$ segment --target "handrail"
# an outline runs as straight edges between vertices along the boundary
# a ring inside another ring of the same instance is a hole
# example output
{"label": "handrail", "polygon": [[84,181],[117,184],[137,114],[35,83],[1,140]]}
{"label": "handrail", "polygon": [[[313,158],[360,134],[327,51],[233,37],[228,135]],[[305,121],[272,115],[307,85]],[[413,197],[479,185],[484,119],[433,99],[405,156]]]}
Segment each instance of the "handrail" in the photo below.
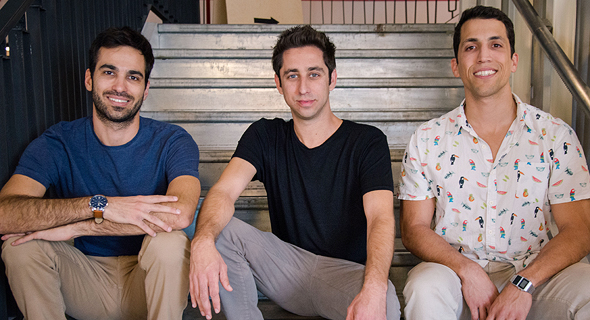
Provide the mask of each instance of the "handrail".
{"label": "handrail", "polygon": [[15,26],[25,13],[26,11],[34,0],[8,0],[5,4],[0,11],[0,23],[2,23],[0,30],[0,42],[5,39],[11,29]]}
{"label": "handrail", "polygon": [[590,117],[590,87],[586,85],[573,65],[551,34],[538,15],[534,8],[528,0],[511,0],[524,19],[533,34],[538,41],[562,80],[577,101],[583,106],[582,110]]}

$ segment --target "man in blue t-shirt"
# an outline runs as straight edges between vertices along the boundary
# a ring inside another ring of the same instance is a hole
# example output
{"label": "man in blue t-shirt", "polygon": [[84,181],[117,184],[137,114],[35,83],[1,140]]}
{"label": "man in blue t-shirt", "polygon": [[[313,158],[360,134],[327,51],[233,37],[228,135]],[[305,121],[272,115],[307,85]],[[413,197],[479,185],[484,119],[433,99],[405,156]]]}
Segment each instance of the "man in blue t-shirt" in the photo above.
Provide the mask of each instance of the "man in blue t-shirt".
{"label": "man in blue t-shirt", "polygon": [[[208,192],[199,215],[196,234],[191,247],[191,296],[193,307],[199,306],[202,314],[210,320],[212,316],[210,298],[216,313],[222,306],[227,319],[262,319],[256,289],[287,310],[300,315],[315,315],[331,319],[400,319],[399,302],[388,276],[392,258],[394,238],[393,185],[389,147],[385,135],[376,128],[340,119],[330,110],[329,93],[336,86],[335,48],[326,35],[308,26],[290,28],[281,34],[273,52],[276,87],[291,110],[293,120],[261,120],[253,123],[243,135],[231,160],[218,181]],[[233,217],[234,202],[253,178],[265,184],[273,233],[262,232]]]}
{"label": "man in blue t-shirt", "polygon": [[[85,87],[92,93],[93,111],[91,116],[70,122],[62,122],[51,127],[27,147],[14,174],[0,192],[0,232],[3,236],[2,256],[11,288],[20,309],[27,319],[65,319],[65,314],[80,319],[180,319],[187,302],[190,242],[182,230],[192,223],[200,194],[197,146],[189,134],[180,127],[140,117],[139,110],[148,93],[150,72],[155,61],[149,41],[135,30],[125,27],[108,29],[97,36],[90,48],[90,66],[85,75]],[[52,200],[44,196],[49,188],[55,196]],[[74,238],[74,246],[66,243]]]}

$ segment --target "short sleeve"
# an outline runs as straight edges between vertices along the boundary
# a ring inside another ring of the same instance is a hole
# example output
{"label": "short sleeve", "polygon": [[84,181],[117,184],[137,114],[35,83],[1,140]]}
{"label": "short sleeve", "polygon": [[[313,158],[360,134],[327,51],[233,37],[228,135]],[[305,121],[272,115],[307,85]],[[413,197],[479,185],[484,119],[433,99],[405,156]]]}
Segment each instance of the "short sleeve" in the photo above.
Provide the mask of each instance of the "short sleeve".
{"label": "short sleeve", "polygon": [[548,198],[551,204],[555,204],[584,199],[590,198],[590,176],[588,172],[588,166],[579,141],[574,131],[567,125],[567,124],[562,123],[559,130],[554,139],[556,142],[546,157],[551,160],[551,172],[549,184]]}
{"label": "short sleeve", "polygon": [[361,188],[361,193],[365,194],[371,191],[380,190],[389,190],[393,192],[393,179],[391,165],[391,159],[389,147],[386,136],[381,131],[375,130],[378,131],[370,140],[365,149],[365,155],[362,160],[360,168]]}
{"label": "short sleeve", "polygon": [[434,197],[434,194],[427,181],[424,174],[422,165],[420,165],[426,161],[421,161],[422,153],[420,150],[420,146],[417,141],[419,141],[418,134],[419,128],[412,136],[406,148],[402,162],[400,177],[400,183],[398,197],[401,200],[424,200]]}
{"label": "short sleeve", "polygon": [[59,178],[59,161],[64,161],[60,159],[66,158],[62,148],[56,146],[62,144],[62,140],[52,134],[51,128],[30,143],[22,154],[14,174],[18,174],[26,176],[42,184],[47,189],[52,185],[54,185]]}
{"label": "short sleeve", "polygon": [[199,178],[199,172],[198,168],[199,164],[199,150],[197,144],[190,135],[183,128],[178,128],[178,130],[169,141],[169,150],[166,163],[166,172],[168,183],[169,183],[176,178],[183,175],[190,175]]}
{"label": "short sleeve", "polygon": [[232,157],[238,157],[248,162],[254,166],[257,172],[254,178],[262,181],[261,176],[263,169],[263,160],[262,158],[264,147],[268,145],[268,133],[266,132],[264,123],[268,121],[266,120],[262,119],[251,124],[241,137],[234,153]]}

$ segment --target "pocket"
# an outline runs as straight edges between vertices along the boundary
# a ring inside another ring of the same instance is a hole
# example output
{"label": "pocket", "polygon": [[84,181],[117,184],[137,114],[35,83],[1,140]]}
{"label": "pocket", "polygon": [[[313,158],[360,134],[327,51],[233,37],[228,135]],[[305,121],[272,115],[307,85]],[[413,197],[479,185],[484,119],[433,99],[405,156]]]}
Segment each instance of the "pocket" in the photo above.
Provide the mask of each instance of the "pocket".
{"label": "pocket", "polygon": [[544,203],[547,195],[550,170],[550,164],[546,163],[526,163],[519,166],[518,170],[514,172],[516,184],[515,192],[515,198],[521,199],[523,207],[530,203],[538,203],[536,202]]}

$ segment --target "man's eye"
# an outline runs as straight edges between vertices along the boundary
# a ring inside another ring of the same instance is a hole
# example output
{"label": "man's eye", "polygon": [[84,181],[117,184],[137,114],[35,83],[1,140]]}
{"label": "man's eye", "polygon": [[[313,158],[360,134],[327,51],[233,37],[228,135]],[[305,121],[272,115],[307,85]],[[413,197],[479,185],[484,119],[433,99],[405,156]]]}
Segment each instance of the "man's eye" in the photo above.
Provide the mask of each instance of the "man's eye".
{"label": "man's eye", "polygon": [[309,77],[317,77],[321,76],[317,73],[313,73],[309,75],[311,76]]}
{"label": "man's eye", "polygon": [[297,75],[295,74],[290,74],[292,75],[289,75],[286,77],[290,79],[297,78]]}

